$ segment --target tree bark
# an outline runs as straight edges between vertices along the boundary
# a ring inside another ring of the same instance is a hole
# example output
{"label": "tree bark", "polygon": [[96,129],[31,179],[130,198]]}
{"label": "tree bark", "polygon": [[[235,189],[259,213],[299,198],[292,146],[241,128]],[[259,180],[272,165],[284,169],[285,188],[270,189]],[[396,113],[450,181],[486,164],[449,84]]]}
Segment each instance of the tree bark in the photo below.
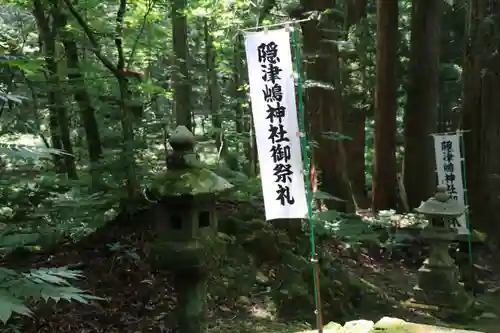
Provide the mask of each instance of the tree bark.
{"label": "tree bark", "polygon": [[[339,54],[337,46],[329,41],[338,39],[337,27],[335,26],[334,17],[329,16],[323,24],[315,21],[309,21],[302,24],[303,40],[303,49],[305,56],[305,68],[308,84],[305,101],[306,117],[310,127],[310,138],[316,142],[318,147],[312,147],[313,166],[321,172],[321,190],[344,200],[344,202],[333,201],[327,202],[328,206],[339,211],[352,212],[354,208],[346,165],[346,152],[344,142],[340,140],[332,140],[332,136],[343,133],[343,116],[341,94],[341,85],[339,75]],[[321,0],[313,3],[303,0],[301,4],[305,12],[316,11],[326,11],[336,6],[335,0]],[[333,87],[324,87],[333,83]]]}
{"label": "tree bark", "polygon": [[[366,189],[365,164],[365,159],[366,133],[365,133],[367,109],[363,107],[356,107],[355,104],[364,105],[370,97],[366,92],[372,84],[366,81],[366,63],[372,61],[367,59],[367,51],[361,49],[362,45],[357,45],[356,59],[350,58],[344,61],[352,60],[359,63],[362,73],[362,85],[367,89],[361,94],[357,94],[356,99],[357,103],[348,103],[352,107],[344,109],[346,110],[344,133],[352,139],[345,141],[346,154],[349,165],[348,171],[353,200],[356,208],[367,209],[369,205]],[[366,12],[367,0],[349,0],[347,3],[347,13],[345,23],[345,38],[348,39],[351,32],[351,27],[355,26],[355,32],[358,38],[363,38],[363,33],[367,31]],[[351,77],[347,74],[343,86],[349,87],[352,86]],[[350,97],[352,92],[344,92]]]}
{"label": "tree bark", "polygon": [[413,0],[412,7],[410,53],[409,68],[409,83],[407,89],[407,106],[404,118],[405,149],[404,156],[404,183],[410,208],[417,207],[421,201],[425,201],[434,193],[436,186],[435,161],[432,135],[437,130],[438,110],[439,75],[440,33],[440,20],[443,6],[442,1],[430,0]]}
{"label": "tree bark", "polygon": [[463,84],[462,128],[468,132],[464,133],[464,144],[467,184],[472,226],[487,232],[494,238],[498,239],[500,214],[498,208],[500,204],[500,161],[498,157],[500,133],[500,120],[499,116],[500,98],[498,92],[500,88],[500,57],[497,51],[499,44],[490,42],[496,38],[495,33],[500,27],[498,21],[488,22],[486,18],[500,14],[500,9],[494,0],[474,0],[469,2],[467,25],[467,41],[464,63]]}
{"label": "tree bark", "polygon": [[66,55],[68,68],[68,77],[74,85],[74,98],[77,103],[79,108],[80,120],[85,132],[87,144],[87,149],[89,157],[92,181],[92,187],[98,190],[101,179],[97,168],[102,156],[102,146],[98,123],[96,117],[96,112],[92,104],[87,88],[86,83],[82,74],[78,54],[77,44],[72,40],[68,38],[63,43]]}
{"label": "tree bark", "polygon": [[88,92],[85,80],[81,70],[80,62],[78,52],[78,47],[70,32],[65,29],[67,22],[67,17],[57,6],[53,10],[53,16],[58,18],[62,27],[59,32],[64,48],[68,66],[67,76],[71,83],[74,90],[74,98],[78,105],[81,124],[84,130],[87,142],[87,150],[89,155],[90,165],[90,170],[92,181],[92,189],[99,190],[101,179],[99,172],[96,170],[102,155],[102,147],[98,124],[90,96]]}
{"label": "tree bark", "polygon": [[[65,104],[59,74],[57,44],[56,43],[58,32],[62,26],[60,20],[56,17],[52,17],[51,23],[50,21],[46,9],[39,0],[34,0],[34,14],[41,37],[43,46],[48,78],[49,92],[48,96],[50,117],[50,125],[53,148],[59,149],[63,149],[66,153],[63,158],[64,170],[70,179],[78,179],[70,132],[70,124]],[[56,168],[60,170],[60,160],[56,157]],[[57,2],[53,2],[53,6],[57,6]]]}
{"label": "tree bark", "polygon": [[210,110],[212,126],[215,133],[215,140],[217,149],[220,153],[220,157],[224,155],[220,148],[226,148],[226,145],[223,145],[223,141],[224,133],[222,128],[221,97],[216,66],[217,66],[217,54],[213,42],[213,38],[210,34],[210,28],[208,19],[204,21],[205,52],[206,59],[205,60],[207,80],[207,93],[208,105]]}
{"label": "tree bark", "polygon": [[375,112],[374,147],[374,165],[372,199],[372,206],[374,210],[381,210],[395,208],[397,204],[397,185],[396,176],[397,172],[396,157],[396,138],[397,88],[398,88],[396,71],[397,67],[398,33],[398,1],[377,0],[377,44],[376,67]]}
{"label": "tree bark", "polygon": [[347,140],[345,143],[347,158],[349,162],[349,166],[348,170],[354,203],[357,208],[365,209],[368,208],[369,204],[365,189],[366,184],[365,171],[365,141],[366,137],[365,132],[366,110],[359,110],[353,109],[346,115],[345,124],[345,133],[353,140]]}

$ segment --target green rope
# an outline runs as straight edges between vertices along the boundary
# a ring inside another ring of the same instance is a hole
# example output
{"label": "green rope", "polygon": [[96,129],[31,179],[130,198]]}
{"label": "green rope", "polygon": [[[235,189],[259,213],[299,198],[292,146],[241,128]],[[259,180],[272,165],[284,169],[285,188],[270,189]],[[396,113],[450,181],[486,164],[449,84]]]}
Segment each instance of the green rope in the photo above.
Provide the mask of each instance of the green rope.
{"label": "green rope", "polygon": [[309,146],[305,132],[305,117],[303,95],[303,87],[301,67],[301,51],[297,36],[296,29],[291,28],[291,36],[293,48],[295,55],[295,62],[297,74],[297,81],[298,107],[300,139],[303,156],[306,190],[308,209],[309,227],[311,250],[311,260],[313,264],[314,298],[315,298],[316,314],[317,327],[319,332],[322,332],[322,318],[320,300],[320,291],[318,278],[319,274],[318,269],[318,265],[314,262],[316,259],[316,250],[314,226],[313,222],[312,191],[310,176],[310,169]]}
{"label": "green rope", "polygon": [[[468,257],[469,265],[471,270],[471,274],[470,279],[474,278],[474,267],[472,253],[472,232],[470,216],[469,210],[468,197],[467,180],[465,160],[465,147],[464,142],[463,133],[459,133],[460,138],[460,142],[462,154],[461,156],[462,158],[461,162],[463,183],[464,191],[464,204],[466,207],[465,215],[466,219],[466,226],[469,232],[468,235]],[[472,288],[474,294],[476,288]],[[475,283],[472,280],[471,283]]]}

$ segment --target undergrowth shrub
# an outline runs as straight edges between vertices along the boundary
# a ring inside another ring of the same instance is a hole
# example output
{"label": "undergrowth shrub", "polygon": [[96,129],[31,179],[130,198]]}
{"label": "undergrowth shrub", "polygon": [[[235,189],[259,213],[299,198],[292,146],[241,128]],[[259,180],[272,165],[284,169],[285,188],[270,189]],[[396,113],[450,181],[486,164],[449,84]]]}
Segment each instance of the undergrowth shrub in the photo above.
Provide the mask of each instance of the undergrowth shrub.
{"label": "undergrowth shrub", "polygon": [[[62,154],[62,152],[48,148],[2,143],[0,149],[2,166],[0,172],[0,255],[4,256],[18,249],[29,249],[40,248],[40,244],[44,243],[44,237],[67,233],[70,228],[61,221],[68,220],[69,213],[74,213],[77,209],[81,211],[85,200],[72,200],[71,184],[62,181],[46,172],[42,172],[40,157],[50,158],[54,154]],[[34,301],[58,302],[62,300],[86,303],[92,300],[103,300],[101,298],[91,295],[73,285],[74,281],[84,278],[81,272],[64,267],[54,268],[42,268],[20,271],[5,267],[0,267],[0,321],[6,330],[13,327],[7,324],[14,314],[32,316],[33,314],[29,307]],[[8,94],[0,90],[0,99],[6,102],[21,103],[22,97]],[[83,223],[81,218],[78,223]]]}

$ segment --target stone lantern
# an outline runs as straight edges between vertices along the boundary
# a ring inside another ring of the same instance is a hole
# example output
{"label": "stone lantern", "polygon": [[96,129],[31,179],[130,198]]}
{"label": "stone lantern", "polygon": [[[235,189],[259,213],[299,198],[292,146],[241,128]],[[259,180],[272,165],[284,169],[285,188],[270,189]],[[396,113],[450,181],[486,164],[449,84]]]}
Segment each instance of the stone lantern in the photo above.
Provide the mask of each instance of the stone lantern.
{"label": "stone lantern", "polygon": [[460,277],[459,271],[449,253],[449,247],[457,235],[452,225],[465,211],[465,206],[450,198],[446,190],[446,186],[439,185],[436,194],[418,207],[416,211],[424,216],[429,220],[429,224],[422,230],[421,237],[429,243],[430,249],[429,257],[424,262],[418,273],[418,284],[414,289],[416,302],[430,306],[437,307],[443,315],[462,313],[469,309],[472,304],[472,299],[466,292],[463,286],[459,283]]}
{"label": "stone lantern", "polygon": [[167,158],[167,170],[156,179],[150,192],[154,194],[157,201],[154,209],[154,219],[157,231],[157,239],[153,245],[152,258],[156,269],[167,269],[173,272],[174,278],[174,284],[177,294],[177,309],[178,331],[185,333],[206,333],[207,297],[207,280],[214,258],[212,250],[217,243],[217,218],[215,205],[217,196],[233,187],[229,182],[207,169],[202,167],[194,152],[195,140],[193,135],[185,126],[179,126],[171,136],[169,142],[173,150]]}

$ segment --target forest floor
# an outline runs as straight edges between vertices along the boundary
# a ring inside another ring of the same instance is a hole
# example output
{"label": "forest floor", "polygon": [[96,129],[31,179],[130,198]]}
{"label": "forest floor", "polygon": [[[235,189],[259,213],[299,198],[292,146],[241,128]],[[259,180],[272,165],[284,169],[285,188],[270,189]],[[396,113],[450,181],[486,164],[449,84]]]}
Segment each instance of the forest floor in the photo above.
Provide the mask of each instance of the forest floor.
{"label": "forest floor", "polygon": [[[97,232],[75,244],[68,242],[53,253],[42,253],[14,259],[18,267],[31,267],[66,266],[82,270],[87,277],[81,286],[98,296],[109,298],[107,302],[97,302],[87,305],[63,303],[37,306],[34,318],[23,318],[16,321],[19,331],[26,333],[56,332],[61,333],[107,333],[170,332],[174,321],[172,313],[175,306],[175,294],[171,286],[171,277],[168,273],[151,271],[146,259],[154,233],[143,224],[111,223]],[[352,275],[357,277],[369,289],[393,305],[392,313],[382,313],[377,309],[360,309],[357,319],[379,320],[382,316],[397,317],[406,320],[433,323],[438,321],[427,313],[406,308],[400,304],[411,296],[412,287],[415,283],[417,267],[406,268],[399,262],[375,258],[365,253],[355,258],[344,257],[343,264]],[[289,333],[307,329],[307,325],[276,318],[265,294],[254,295],[250,301],[240,306],[241,297],[228,296],[210,297],[210,333],[262,333],[266,332]],[[500,289],[499,269],[490,264],[494,262],[483,255],[484,262],[479,263],[488,296],[481,296],[484,302],[495,298],[494,294]],[[500,332],[500,304],[496,306],[491,302],[486,315],[465,326],[488,333]],[[221,204],[222,210],[221,215],[236,214],[237,204]],[[325,318],[326,323],[336,318]],[[303,309],[311,313],[314,309]]]}

